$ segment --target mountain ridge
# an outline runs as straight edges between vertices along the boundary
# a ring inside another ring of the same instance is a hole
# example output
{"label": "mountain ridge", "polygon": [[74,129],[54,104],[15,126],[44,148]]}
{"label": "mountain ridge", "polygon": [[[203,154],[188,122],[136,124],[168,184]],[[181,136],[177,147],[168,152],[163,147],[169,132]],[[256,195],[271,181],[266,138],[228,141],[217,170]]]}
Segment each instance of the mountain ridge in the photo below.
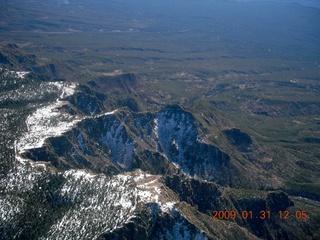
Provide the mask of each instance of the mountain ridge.
{"label": "mountain ridge", "polygon": [[[0,226],[0,238],[29,239],[47,239],[66,238],[131,239],[142,237],[149,239],[188,239],[192,238],[209,239],[255,239],[302,238],[317,239],[320,235],[319,172],[317,94],[318,89],[317,65],[313,62],[300,66],[301,62],[271,61],[260,62],[263,66],[253,70],[256,65],[237,66],[245,57],[225,54],[221,64],[229,66],[190,74],[193,69],[177,68],[185,59],[175,59],[180,48],[169,51],[141,48],[102,46],[109,53],[119,51],[139,52],[139,60],[146,71],[152,72],[154,66],[162,74],[168,66],[157,64],[167,58],[174,63],[174,72],[147,79],[135,73],[112,69],[115,63],[123,69],[127,59],[131,59],[131,70],[136,69],[135,61],[125,55],[111,59],[99,48],[94,50],[95,61],[86,63],[92,53],[87,48],[75,49],[71,40],[72,46],[61,48],[51,44],[37,46],[37,42],[31,44],[32,48],[47,52],[41,57],[24,53],[15,45],[1,45],[0,102],[1,117]],[[60,21],[55,26],[43,19],[36,19],[36,27],[54,35],[54,41],[60,33],[52,33],[52,27],[61,30]],[[66,28],[63,36],[69,37],[85,31],[103,33],[83,21],[79,26],[84,28],[79,32]],[[156,32],[156,28],[142,26],[140,19],[132,21],[142,31]],[[68,57],[54,61],[43,58],[47,54],[53,57],[57,52]],[[140,52],[150,51],[164,56],[142,58]],[[188,61],[207,60],[187,51]],[[68,19],[62,27],[74,26],[75,22]],[[274,52],[258,47],[263,56]],[[290,219],[284,219],[285,211],[289,211]],[[226,216],[232,211],[237,216],[233,218]],[[171,36],[172,32],[166,32],[161,38]],[[130,23],[124,22],[119,33]],[[68,5],[63,7],[62,12],[69,11]],[[205,52],[200,46],[196,53]],[[214,210],[220,214],[214,219]]]}

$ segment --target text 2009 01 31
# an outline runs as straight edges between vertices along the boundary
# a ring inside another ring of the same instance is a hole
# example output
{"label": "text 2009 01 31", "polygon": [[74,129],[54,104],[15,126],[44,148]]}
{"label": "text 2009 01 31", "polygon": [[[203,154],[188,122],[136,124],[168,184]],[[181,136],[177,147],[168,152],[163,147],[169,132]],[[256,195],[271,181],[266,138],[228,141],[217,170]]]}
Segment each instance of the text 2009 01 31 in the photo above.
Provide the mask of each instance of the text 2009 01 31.
{"label": "text 2009 01 31", "polygon": [[259,212],[255,212],[251,210],[243,210],[240,212],[235,211],[237,210],[213,210],[212,213],[212,218],[214,219],[227,220],[233,220],[237,218],[240,218],[245,220],[250,219],[260,219],[262,220],[271,219],[271,217],[277,217],[280,219],[288,220],[290,218],[301,219],[305,220],[308,218],[308,214],[306,210],[297,210],[293,212],[291,212],[287,210],[275,212],[272,212],[272,215],[270,210],[260,210]]}

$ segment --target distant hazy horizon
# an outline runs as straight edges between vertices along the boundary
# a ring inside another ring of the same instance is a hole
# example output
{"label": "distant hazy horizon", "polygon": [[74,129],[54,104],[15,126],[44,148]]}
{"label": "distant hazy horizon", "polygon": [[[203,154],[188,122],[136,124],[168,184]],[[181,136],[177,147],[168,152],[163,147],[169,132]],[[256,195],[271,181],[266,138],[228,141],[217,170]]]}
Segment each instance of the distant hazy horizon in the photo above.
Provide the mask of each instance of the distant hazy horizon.
{"label": "distant hazy horizon", "polygon": [[242,2],[253,2],[262,1],[266,2],[270,1],[271,2],[288,3],[298,3],[307,6],[317,7],[320,8],[320,1],[318,0],[235,0],[233,1]]}

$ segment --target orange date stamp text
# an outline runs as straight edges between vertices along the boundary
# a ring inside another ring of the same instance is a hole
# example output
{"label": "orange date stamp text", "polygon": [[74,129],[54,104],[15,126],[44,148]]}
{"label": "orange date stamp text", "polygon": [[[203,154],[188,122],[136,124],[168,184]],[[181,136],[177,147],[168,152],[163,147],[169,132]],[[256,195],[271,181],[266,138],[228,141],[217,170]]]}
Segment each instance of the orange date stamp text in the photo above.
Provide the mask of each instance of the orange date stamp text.
{"label": "orange date stamp text", "polygon": [[252,219],[258,219],[265,220],[277,217],[277,218],[287,220],[291,218],[306,220],[308,218],[309,218],[308,214],[306,210],[301,210],[291,211],[285,210],[276,212],[272,212],[272,214],[270,210],[261,210],[257,212],[250,210],[243,210],[239,212],[235,210],[213,210],[212,213],[212,218],[218,220],[218,219],[223,220],[235,220],[236,218],[245,219],[243,220]]}

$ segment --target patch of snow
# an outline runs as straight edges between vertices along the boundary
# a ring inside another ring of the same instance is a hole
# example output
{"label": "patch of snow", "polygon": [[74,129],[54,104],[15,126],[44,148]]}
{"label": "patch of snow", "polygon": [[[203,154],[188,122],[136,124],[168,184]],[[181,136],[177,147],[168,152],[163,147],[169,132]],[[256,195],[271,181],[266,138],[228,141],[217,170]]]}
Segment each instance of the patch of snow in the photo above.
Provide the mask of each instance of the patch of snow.
{"label": "patch of snow", "polygon": [[29,71],[10,71],[6,69],[2,70],[4,69],[0,68],[0,72],[3,71],[4,71],[3,76],[5,77],[10,76],[21,79],[24,79],[26,75],[30,73]]}
{"label": "patch of snow", "polygon": [[5,195],[1,195],[0,198],[0,216],[1,222],[14,222],[15,220],[15,216],[21,211],[22,205],[22,201],[19,199],[12,197],[14,196],[9,195],[3,196]]}
{"label": "patch of snow", "polygon": [[135,172],[137,172],[137,176],[136,174],[133,179],[136,183],[137,182],[153,175],[144,172],[140,169],[139,169]]}
{"label": "patch of snow", "polygon": [[84,140],[83,134],[80,132],[77,137],[78,147],[82,150],[80,151],[85,151],[87,148],[86,144]]}
{"label": "patch of snow", "polygon": [[103,73],[100,75],[107,76],[117,76],[120,75],[125,73],[121,70],[114,70],[113,72]]}
{"label": "patch of snow", "polygon": [[[134,156],[135,143],[128,135],[124,126],[117,120],[115,120],[110,128],[105,125],[105,130],[101,134],[101,141],[107,146],[108,146],[111,152],[111,158],[113,162],[115,162],[125,169],[129,169],[133,160]],[[103,120],[108,122],[108,119]]]}
{"label": "patch of snow", "polygon": [[23,79],[26,77],[24,76],[28,74],[31,72],[25,71],[9,71],[17,77],[18,78]]}
{"label": "patch of snow", "polygon": [[175,202],[167,202],[161,205],[161,210],[164,212],[171,212],[174,208]]}
{"label": "patch of snow", "polygon": [[10,229],[13,229],[17,227],[16,225],[19,221],[19,215],[25,207],[24,198],[24,193],[28,193],[28,192],[33,190],[35,184],[38,180],[42,179],[47,171],[47,168],[42,166],[45,164],[34,164],[17,156],[14,163],[14,167],[9,171],[7,175],[0,178],[0,224],[1,228],[6,226],[10,226]]}
{"label": "patch of snow", "polygon": [[84,178],[89,181],[92,181],[93,178],[97,176],[95,175],[90,173],[84,170],[67,170],[69,171],[65,171],[64,174],[67,178],[71,176],[76,180],[78,180]]}
{"label": "patch of snow", "polygon": [[75,91],[76,85],[72,83],[51,82],[50,85],[54,85],[59,88],[62,92],[59,98],[52,104],[38,109],[32,114],[27,117],[26,123],[28,131],[18,140],[16,146],[19,153],[26,151],[27,149],[38,148],[43,146],[46,139],[50,137],[59,136],[63,133],[72,128],[75,124],[81,120],[74,117],[69,114],[59,112],[58,108],[67,103],[65,101],[61,101],[60,98],[72,95]]}
{"label": "patch of snow", "polygon": [[154,119],[154,127],[153,132],[157,140],[159,138],[158,133],[158,119],[156,119],[158,118]]}
{"label": "patch of snow", "polygon": [[104,116],[111,115],[115,114],[118,110],[119,109],[117,109],[113,110],[113,111],[100,114],[96,115],[95,118],[98,118]]}
{"label": "patch of snow", "polygon": [[161,211],[166,212],[172,211],[174,207],[175,202],[168,202],[162,195],[161,187],[163,187],[162,183],[159,182],[159,178],[157,176],[144,173],[140,172],[133,178],[136,183],[137,189],[137,195],[140,201],[146,203],[157,203],[160,207]]}
{"label": "patch of snow", "polygon": [[47,171],[47,167],[43,164],[38,164],[31,161],[25,160],[18,156],[16,156],[16,159],[15,166],[7,175],[5,181],[6,184],[5,189],[6,192],[15,191],[20,192],[24,192],[32,189],[33,185],[33,184],[37,179],[41,178],[46,171]]}
{"label": "patch of snow", "polygon": [[103,175],[96,175],[88,173],[82,170],[71,170],[65,172],[64,176],[68,179],[61,190],[61,194],[67,199],[70,199],[75,205],[60,219],[52,226],[46,239],[72,239],[75,235],[77,239],[91,239],[100,234],[120,227],[134,217],[134,213],[136,206],[135,188],[130,187],[133,178],[128,175],[118,175],[111,177],[107,177]]}
{"label": "patch of snow", "polygon": [[178,152],[179,148],[178,144],[175,139],[172,141],[172,144]]}

